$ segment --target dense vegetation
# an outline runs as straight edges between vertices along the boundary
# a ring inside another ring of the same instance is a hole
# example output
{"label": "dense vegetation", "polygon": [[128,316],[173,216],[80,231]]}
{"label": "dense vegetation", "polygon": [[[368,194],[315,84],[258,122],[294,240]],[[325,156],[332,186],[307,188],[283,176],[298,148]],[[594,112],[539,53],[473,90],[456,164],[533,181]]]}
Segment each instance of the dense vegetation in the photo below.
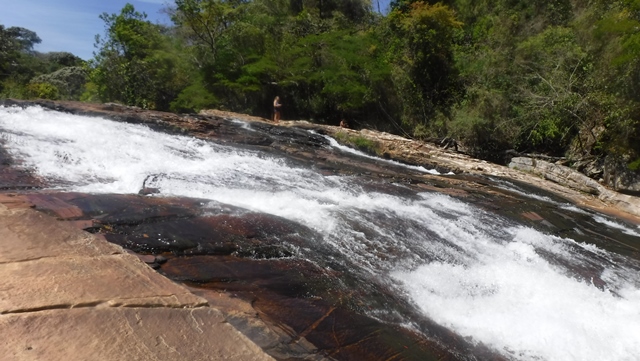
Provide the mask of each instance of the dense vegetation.
{"label": "dense vegetation", "polygon": [[68,52],[51,52],[46,54],[35,52],[32,48],[41,41],[37,34],[25,28],[15,27],[6,28],[0,24],[0,97],[6,97],[27,98],[31,97],[71,99],[80,96],[87,80],[83,60]]}
{"label": "dense vegetation", "polygon": [[95,57],[86,64],[68,53],[35,53],[32,47],[40,41],[36,34],[24,28],[0,28],[0,97],[36,97],[112,102],[178,112],[192,112],[211,107],[270,117],[275,94],[282,98],[284,119],[304,119],[335,124],[346,118],[352,126],[371,127],[419,138],[453,137],[477,155],[499,161],[504,151],[539,152],[578,160],[613,155],[625,161],[631,169],[640,167],[640,0],[456,0],[434,1],[394,0],[386,16],[373,11],[371,0],[177,0],[168,10],[173,26],[155,25],[129,4],[118,14],[102,14],[106,32],[97,38]]}

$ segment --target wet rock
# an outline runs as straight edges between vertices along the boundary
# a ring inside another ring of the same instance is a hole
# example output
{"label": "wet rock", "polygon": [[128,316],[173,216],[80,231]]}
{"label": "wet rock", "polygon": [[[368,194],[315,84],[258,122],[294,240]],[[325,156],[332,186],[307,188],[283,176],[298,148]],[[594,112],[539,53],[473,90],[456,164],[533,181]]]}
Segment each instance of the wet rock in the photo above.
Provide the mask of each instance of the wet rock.
{"label": "wet rock", "polygon": [[[278,353],[294,353],[302,359],[313,353],[332,359],[343,360],[386,360],[393,357],[403,360],[453,360],[457,358],[433,341],[425,340],[422,336],[397,326],[392,326],[353,311],[350,301],[344,302],[342,291],[335,291],[335,281],[321,269],[307,262],[296,260],[249,261],[231,257],[197,256],[170,259],[161,269],[162,273],[173,279],[210,290],[224,290],[249,301],[262,319],[277,320],[275,324],[286,337],[279,340]],[[307,355],[296,347],[308,343],[314,346],[306,349]],[[294,350],[284,351],[281,343],[292,345]],[[459,347],[468,347],[465,342],[460,342]]]}
{"label": "wet rock", "polygon": [[44,182],[27,170],[19,168],[19,161],[15,160],[7,151],[4,146],[4,140],[0,137],[0,191],[4,191],[33,190],[38,189],[44,186]]}
{"label": "wet rock", "polygon": [[212,254],[227,255],[234,254],[259,259],[278,258],[292,256],[295,252],[293,247],[301,245],[305,238],[318,237],[310,230],[293,222],[275,216],[251,212],[227,205],[213,204],[208,201],[189,199],[146,197],[127,195],[93,195],[74,193],[53,193],[51,194],[36,194],[25,196],[36,208],[66,220],[73,220],[84,225],[92,224],[91,232],[105,235],[108,240],[135,251],[155,254],[165,252],[172,252],[176,254]]}
{"label": "wet rock", "polygon": [[[425,334],[415,333],[393,324],[381,322],[379,312],[374,319],[367,314],[371,310],[385,310],[391,313],[416,312],[388,290],[362,285],[337,268],[329,269],[293,256],[297,247],[309,247],[314,236],[312,232],[277,217],[253,213],[227,206],[205,207],[201,201],[196,200],[114,195],[92,195],[55,193],[24,196],[33,200],[41,210],[45,206],[68,208],[77,206],[83,214],[79,217],[100,220],[102,227],[95,228],[108,238],[117,236],[138,242],[124,245],[139,247],[152,234],[165,234],[167,238],[187,240],[195,245],[192,249],[168,247],[166,253],[158,254],[155,246],[148,246],[153,250],[145,261],[171,279],[218,294],[222,292],[233,295],[250,303],[260,319],[279,330],[266,341],[263,330],[251,325],[250,318],[236,314],[233,318],[234,325],[245,326],[244,332],[267,345],[266,349],[284,360],[329,358],[339,360],[385,360],[391,357],[404,360],[461,359],[456,355],[473,355],[486,359],[501,359],[482,345],[474,345],[417,314],[411,316]],[[519,216],[531,220],[534,227],[545,227],[541,221],[552,223],[555,229],[573,230],[581,220],[558,217],[546,202],[521,201],[511,195],[504,198],[503,217]],[[500,189],[491,190],[491,181],[467,177],[467,191],[460,194],[481,207],[494,207]],[[598,278],[602,270],[586,267],[578,273],[598,284],[605,284]],[[591,228],[581,228],[582,234],[596,234],[599,228],[595,225]],[[128,269],[125,264],[100,266],[104,269]],[[283,238],[294,247],[285,249],[292,253],[282,252]],[[15,269],[23,276],[35,270]],[[35,273],[37,279],[50,279],[51,277]],[[598,235],[592,238],[607,240],[609,236]],[[474,179],[479,188],[469,187]],[[77,218],[75,213],[62,213]],[[12,230],[9,224],[1,229]],[[496,192],[492,199],[486,195]],[[104,299],[117,299],[112,295]]]}
{"label": "wet rock", "polygon": [[120,195],[98,194],[94,195],[69,192],[71,193],[48,193],[28,194],[24,195],[36,208],[57,216],[62,219],[94,219],[97,227],[119,225],[135,225],[145,222],[150,222],[176,218],[187,218],[202,214],[204,206],[211,202],[207,200],[151,197],[144,197],[136,195]]}
{"label": "wet rock", "polygon": [[[310,230],[277,217],[237,210],[227,206],[220,206],[217,212],[195,201],[120,195],[42,194],[32,198],[42,210],[43,205],[74,206],[83,210],[82,218],[100,217],[103,226],[95,229],[108,239],[148,255],[140,255],[145,262],[173,280],[193,285],[208,290],[231,293],[251,302],[262,319],[272,322],[287,335],[287,343],[271,344],[275,354],[306,358],[314,355],[341,360],[359,359],[380,360],[387,356],[398,354],[405,360],[457,359],[435,341],[427,341],[420,335],[376,320],[366,315],[367,309],[398,307],[401,303],[390,293],[376,288],[366,289],[355,286],[357,281],[339,280],[347,274],[335,270],[331,271],[295,256],[298,248],[313,245],[314,234]],[[161,234],[161,238],[181,241],[160,243],[151,238],[154,234]],[[471,347],[464,342],[454,341],[464,349]],[[440,339],[443,332],[434,333],[434,340]],[[117,220],[117,223],[105,223],[106,219]],[[299,345],[307,345],[302,352]],[[118,269],[122,266],[108,266]]]}
{"label": "wet rock", "polygon": [[140,195],[147,195],[156,194],[160,193],[160,190],[157,188],[144,187],[137,193]]}
{"label": "wet rock", "polygon": [[172,252],[178,254],[216,254],[221,255],[240,254],[246,257],[263,258],[271,258],[291,255],[293,251],[284,244],[300,243],[300,237],[293,228],[288,228],[287,222],[275,217],[260,214],[228,215],[217,215],[188,218],[168,218],[132,225],[113,225],[106,229],[101,230],[110,241],[134,250],[154,253],[161,252]]}
{"label": "wet rock", "polygon": [[142,255],[142,254],[137,257],[142,261],[147,264],[151,264],[156,263],[156,257],[152,255]]}

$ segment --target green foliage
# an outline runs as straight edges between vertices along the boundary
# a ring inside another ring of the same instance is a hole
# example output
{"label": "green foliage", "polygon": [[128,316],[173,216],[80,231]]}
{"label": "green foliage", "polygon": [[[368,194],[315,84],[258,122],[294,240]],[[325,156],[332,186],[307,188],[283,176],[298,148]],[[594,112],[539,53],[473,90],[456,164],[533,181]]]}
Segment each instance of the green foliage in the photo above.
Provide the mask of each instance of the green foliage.
{"label": "green foliage", "polygon": [[225,31],[236,18],[237,12],[234,6],[242,5],[240,1],[195,0],[175,0],[177,11],[174,13],[173,20],[176,24],[185,28],[188,38],[201,49],[203,54],[215,60],[221,39]]}
{"label": "green foliage", "polygon": [[365,33],[343,30],[307,36],[292,44],[289,51],[283,54],[282,58],[286,65],[287,73],[283,74],[280,83],[290,99],[294,99],[294,106],[307,108],[313,117],[325,119],[337,122],[341,117],[358,118],[358,113],[369,107],[375,107],[380,97],[379,90],[384,87],[389,75],[389,67],[376,61],[376,49],[379,45],[370,33]]}
{"label": "green foliage", "polygon": [[[32,69],[28,65],[32,60],[32,50],[34,45],[42,41],[34,32],[24,28],[18,27],[14,27],[6,28],[0,24],[0,83],[12,78],[19,83],[24,83],[24,78],[28,76],[32,73]],[[0,84],[0,92],[3,88]]]}
{"label": "green foliage", "polygon": [[462,9],[462,19],[468,21],[456,47],[456,62],[465,83],[465,96],[456,108],[449,130],[451,135],[485,154],[496,154],[495,159],[506,149],[514,149],[531,152],[543,152],[561,155],[565,152],[581,128],[592,121],[588,113],[593,102],[588,93],[593,83],[590,77],[593,67],[592,58],[579,42],[579,35],[573,28],[557,24],[567,24],[573,15],[570,2],[564,1],[524,2],[500,1],[492,8],[488,2],[457,1]]}
{"label": "green foliage", "polygon": [[[42,41],[35,32],[21,27],[14,27],[6,28],[0,24],[0,97],[12,97],[16,98],[33,97],[56,99],[61,96],[66,99],[75,98],[79,93],[70,93],[66,87],[59,87],[63,84],[51,78],[33,79],[39,76],[55,72],[65,67],[82,66],[84,62],[79,58],[67,52],[61,52],[41,53],[33,51],[33,47]],[[84,80],[79,80],[75,83],[83,83]],[[81,87],[83,84],[75,85]]]}
{"label": "green foliage", "polygon": [[19,83],[13,79],[9,79],[0,83],[0,98],[14,98],[19,99],[25,97],[26,85]]}
{"label": "green foliage", "polygon": [[200,81],[192,84],[187,87],[177,96],[175,100],[171,102],[171,110],[180,113],[196,113],[203,109],[219,107],[221,105],[218,99],[217,99],[205,88],[203,83]]}
{"label": "green foliage", "polygon": [[0,25],[0,53],[3,57],[10,56],[12,52],[23,52],[28,53],[32,51],[35,44],[39,44],[41,40],[35,32],[21,27],[14,27],[6,28],[2,25]]}
{"label": "green foliage", "polygon": [[567,148],[571,140],[577,133],[585,119],[588,104],[588,78],[590,66],[588,55],[577,42],[573,31],[568,28],[551,26],[539,34],[525,39],[515,50],[516,59],[515,63],[519,70],[521,76],[514,101],[521,109],[518,119],[514,123],[522,130],[517,145],[524,149],[536,149],[561,155]]}
{"label": "green foliage", "polygon": [[454,4],[464,25],[464,32],[459,35],[455,52],[456,65],[465,84],[464,96],[454,110],[454,116],[448,128],[449,134],[481,151],[494,149],[496,154],[508,149],[530,152],[539,152],[576,157],[606,154],[639,154],[638,123],[640,96],[639,82],[640,78],[639,46],[634,38],[640,20],[633,1],[554,1],[528,2],[516,0],[482,1],[458,0]]}
{"label": "green foliage", "polygon": [[85,65],[85,61],[74,55],[70,53],[66,52],[59,52],[39,53],[35,52],[35,57],[41,64],[39,67],[38,71],[44,74],[49,74],[66,67],[81,67]]}
{"label": "green foliage", "polygon": [[628,163],[628,168],[631,170],[636,171],[640,170],[640,158],[637,159],[629,164]]}
{"label": "green foliage", "polygon": [[[388,66],[381,60],[378,39],[364,25],[370,18],[370,2],[362,0],[336,1],[316,1],[260,0],[252,1],[180,0],[172,19],[181,30],[177,33],[190,45],[189,51],[199,72],[197,78],[201,84],[191,89],[205,99],[215,99],[215,103],[228,109],[271,117],[271,103],[275,95],[280,95],[285,103],[283,114],[289,118],[306,118],[334,122],[345,116],[355,120],[375,116],[375,108],[389,73]],[[183,98],[179,106],[191,109]]]}
{"label": "green foliage", "polygon": [[353,136],[345,132],[338,132],[333,136],[339,143],[355,148],[363,152],[374,155],[380,155],[381,151],[380,145],[375,141],[359,135]]}
{"label": "green foliage", "polygon": [[90,81],[86,83],[84,88],[84,92],[80,95],[79,100],[86,102],[96,103],[100,101],[99,90],[99,86],[94,83]]}
{"label": "green foliage", "polygon": [[402,101],[398,106],[400,113],[402,124],[409,129],[420,129],[420,133],[433,133],[437,132],[433,126],[433,120],[437,113],[448,114],[450,108],[455,102],[461,90],[461,84],[458,80],[458,71],[455,67],[453,41],[458,30],[463,25],[457,19],[453,10],[442,3],[431,4],[420,1],[416,2],[399,2],[388,17],[389,36],[388,58],[393,65],[392,78],[396,93],[402,94]]}
{"label": "green foliage", "polygon": [[87,80],[87,72],[85,68],[77,66],[70,66],[58,70],[52,73],[37,76],[32,79],[30,83],[44,83],[52,85],[58,90],[59,96],[62,99],[78,99],[84,91],[84,87]]}
{"label": "green foliage", "polygon": [[59,92],[56,86],[52,84],[48,83],[31,83],[26,86],[26,97],[30,99],[44,99],[55,100],[59,99]]}
{"label": "green foliage", "polygon": [[92,69],[89,76],[99,100],[104,101],[113,101],[144,108],[167,110],[181,90],[188,85],[184,55],[180,50],[180,46],[163,33],[163,28],[146,20],[146,14],[137,12],[131,4],[126,4],[119,14],[103,14],[99,17],[105,22],[106,32],[105,37],[96,36],[96,46],[99,50],[91,64]]}

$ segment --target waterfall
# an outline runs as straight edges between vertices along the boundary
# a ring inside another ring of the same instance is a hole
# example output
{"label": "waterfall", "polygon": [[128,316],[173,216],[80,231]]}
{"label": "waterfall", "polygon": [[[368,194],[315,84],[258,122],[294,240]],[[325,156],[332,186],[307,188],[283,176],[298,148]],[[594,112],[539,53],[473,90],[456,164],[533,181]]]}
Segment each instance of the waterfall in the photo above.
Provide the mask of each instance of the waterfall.
{"label": "waterfall", "polygon": [[[640,263],[636,260],[574,239],[548,234],[494,214],[458,199],[435,192],[410,192],[398,185],[398,192],[373,191],[356,177],[325,175],[312,168],[303,168],[285,157],[189,137],[156,132],[145,126],[120,123],[100,118],[77,116],[31,107],[25,109],[0,107],[1,138],[11,154],[58,190],[94,193],[137,193],[143,185],[159,189],[159,196],[177,196],[209,199],[212,206],[223,203],[292,220],[321,234],[320,243],[298,251],[298,257],[313,259],[318,247],[324,247],[341,258],[333,262],[392,287],[433,321],[471,340],[488,345],[509,358],[520,360],[634,360],[640,355]],[[568,204],[558,203],[560,210],[573,217],[586,216],[616,237],[636,237],[640,242],[640,230],[602,215],[592,214]],[[527,193],[504,181],[500,186],[517,193]],[[406,319],[406,327],[420,328]],[[537,195],[538,201],[555,202]],[[596,272],[597,280],[584,276]],[[250,124],[239,124],[249,132]],[[336,152],[344,151],[332,142]]]}

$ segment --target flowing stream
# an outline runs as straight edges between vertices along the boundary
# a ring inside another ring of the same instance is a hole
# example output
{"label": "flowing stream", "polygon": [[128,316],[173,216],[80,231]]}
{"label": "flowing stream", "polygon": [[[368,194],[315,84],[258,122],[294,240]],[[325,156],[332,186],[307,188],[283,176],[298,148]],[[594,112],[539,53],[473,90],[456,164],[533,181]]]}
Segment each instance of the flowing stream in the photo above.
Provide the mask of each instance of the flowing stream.
{"label": "flowing stream", "polygon": [[[323,236],[318,241],[341,257],[335,262],[392,286],[433,321],[469,339],[489,346],[513,360],[638,360],[640,353],[640,265],[638,261],[576,240],[550,235],[492,214],[473,205],[440,193],[426,192],[404,196],[365,189],[344,176],[326,176],[314,169],[301,168],[285,158],[184,136],[171,135],[154,131],[144,126],[119,123],[99,118],[76,116],[30,107],[25,109],[0,107],[0,127],[2,139],[9,152],[60,190],[99,193],[137,193],[143,185],[160,189],[161,195],[203,198],[244,208],[283,217],[309,227]],[[640,229],[595,213],[591,218],[615,236],[640,238]],[[563,213],[574,214],[586,212],[567,204],[559,204]],[[504,181],[503,187],[526,194],[513,185]],[[583,275],[597,271],[598,282]],[[420,328],[409,320],[404,320],[406,327]],[[298,257],[312,257],[301,248]]]}

